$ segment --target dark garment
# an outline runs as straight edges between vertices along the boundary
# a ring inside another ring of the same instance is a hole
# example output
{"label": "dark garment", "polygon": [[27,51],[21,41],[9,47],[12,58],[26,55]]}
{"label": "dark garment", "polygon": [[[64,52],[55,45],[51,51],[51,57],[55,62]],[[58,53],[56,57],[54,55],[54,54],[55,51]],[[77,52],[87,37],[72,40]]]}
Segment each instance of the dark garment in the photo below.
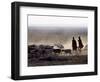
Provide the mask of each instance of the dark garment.
{"label": "dark garment", "polygon": [[79,46],[80,49],[84,47],[83,43],[82,43],[81,39],[78,40]]}
{"label": "dark garment", "polygon": [[76,40],[72,40],[72,46],[73,50],[77,50],[77,45]]}

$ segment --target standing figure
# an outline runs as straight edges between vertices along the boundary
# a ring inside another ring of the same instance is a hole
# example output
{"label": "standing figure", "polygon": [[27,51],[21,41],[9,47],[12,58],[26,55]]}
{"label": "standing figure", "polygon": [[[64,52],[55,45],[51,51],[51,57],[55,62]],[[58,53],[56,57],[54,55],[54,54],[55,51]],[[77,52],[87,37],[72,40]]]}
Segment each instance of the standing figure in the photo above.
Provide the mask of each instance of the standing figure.
{"label": "standing figure", "polygon": [[78,39],[79,49],[81,53],[81,50],[84,46],[80,37],[79,35]]}
{"label": "standing figure", "polygon": [[72,47],[73,51],[76,51],[77,49],[77,44],[75,38],[74,40],[74,36],[72,42]]}

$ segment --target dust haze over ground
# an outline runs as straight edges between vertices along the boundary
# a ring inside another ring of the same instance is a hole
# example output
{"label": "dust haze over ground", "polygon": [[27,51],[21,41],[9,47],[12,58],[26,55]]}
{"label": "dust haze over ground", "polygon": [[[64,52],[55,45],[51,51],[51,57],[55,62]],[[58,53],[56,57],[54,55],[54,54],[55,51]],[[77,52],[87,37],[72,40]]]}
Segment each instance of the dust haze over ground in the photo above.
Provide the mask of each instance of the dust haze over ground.
{"label": "dust haze over ground", "polygon": [[34,29],[29,29],[28,32],[28,42],[29,46],[31,44],[41,44],[48,45],[46,44],[53,45],[56,43],[61,43],[63,45],[65,45],[63,46],[67,49],[70,48],[71,50],[71,47],[72,43],[71,45],[73,35],[77,41],[78,40],[78,36],[81,36],[83,43],[85,46],[87,43],[87,28],[74,28],[72,29],[71,27],[71,29],[67,27],[65,28],[67,29],[60,29],[52,30],[48,30]]}
{"label": "dust haze over ground", "polygon": [[84,45],[86,45],[88,41],[87,42],[88,23],[87,25],[88,19],[89,18],[84,17],[86,18],[82,17],[71,17],[55,16],[57,17],[53,16],[49,16],[35,15],[29,15],[28,18],[28,45],[33,44],[42,44],[46,45],[44,44],[54,45],[56,43],[61,43],[66,49],[70,48],[71,50],[71,45],[72,37],[74,36],[76,40],[78,40],[78,36],[81,36],[82,40]]}

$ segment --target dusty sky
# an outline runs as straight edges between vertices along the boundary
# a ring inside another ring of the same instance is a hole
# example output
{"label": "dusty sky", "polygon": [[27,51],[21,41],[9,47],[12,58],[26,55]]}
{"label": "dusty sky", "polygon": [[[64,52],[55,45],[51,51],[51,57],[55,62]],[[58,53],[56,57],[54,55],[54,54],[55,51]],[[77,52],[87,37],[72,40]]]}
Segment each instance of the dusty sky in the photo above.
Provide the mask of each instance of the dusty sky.
{"label": "dusty sky", "polygon": [[43,44],[48,45],[46,44],[53,45],[56,43],[60,43],[63,44],[66,49],[71,49],[72,43],[71,44],[73,35],[77,41],[78,40],[78,36],[82,36],[81,37],[83,41],[84,46],[85,45],[87,44],[88,24],[87,25],[88,21],[88,18],[84,17],[73,17],[69,16],[71,17],[65,16],[67,17],[59,16],[49,16],[33,15],[29,15],[28,18],[28,45],[33,44]]}

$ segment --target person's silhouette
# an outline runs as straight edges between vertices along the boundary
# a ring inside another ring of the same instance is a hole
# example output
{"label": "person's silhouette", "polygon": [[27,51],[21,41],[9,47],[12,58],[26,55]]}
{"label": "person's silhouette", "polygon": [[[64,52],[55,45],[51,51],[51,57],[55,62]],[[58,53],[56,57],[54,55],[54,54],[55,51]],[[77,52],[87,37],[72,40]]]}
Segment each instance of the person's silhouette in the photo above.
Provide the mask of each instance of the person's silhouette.
{"label": "person's silhouette", "polygon": [[77,49],[77,44],[75,39],[74,38],[73,36],[72,45],[72,49],[76,51]]}
{"label": "person's silhouette", "polygon": [[80,37],[79,35],[78,40],[79,48],[80,52],[81,50],[84,46]]}

